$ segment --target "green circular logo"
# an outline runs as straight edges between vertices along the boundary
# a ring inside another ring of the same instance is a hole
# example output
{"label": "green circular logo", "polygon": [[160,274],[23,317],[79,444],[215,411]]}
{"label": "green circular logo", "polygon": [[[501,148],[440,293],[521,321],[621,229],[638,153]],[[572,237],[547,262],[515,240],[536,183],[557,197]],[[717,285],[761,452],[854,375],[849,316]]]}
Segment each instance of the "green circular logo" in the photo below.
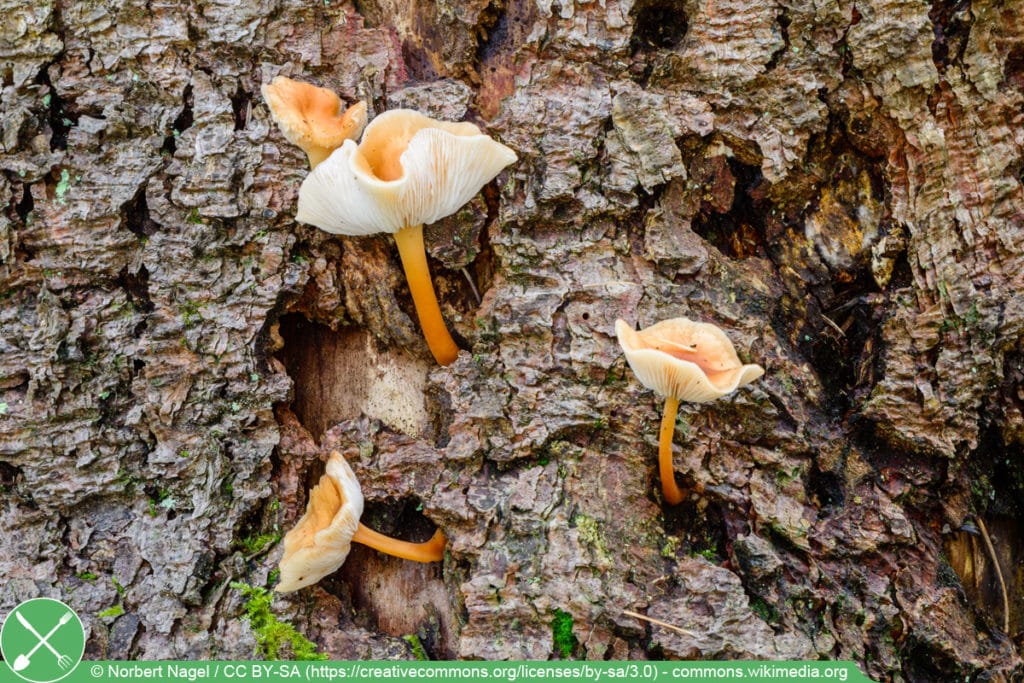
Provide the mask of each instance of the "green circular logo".
{"label": "green circular logo", "polygon": [[77,667],[83,657],[85,642],[85,634],[83,626],[77,614],[63,602],[48,598],[36,598],[21,603],[9,614],[0,629],[0,653],[8,666],[20,677],[32,683],[51,683],[65,677]]}

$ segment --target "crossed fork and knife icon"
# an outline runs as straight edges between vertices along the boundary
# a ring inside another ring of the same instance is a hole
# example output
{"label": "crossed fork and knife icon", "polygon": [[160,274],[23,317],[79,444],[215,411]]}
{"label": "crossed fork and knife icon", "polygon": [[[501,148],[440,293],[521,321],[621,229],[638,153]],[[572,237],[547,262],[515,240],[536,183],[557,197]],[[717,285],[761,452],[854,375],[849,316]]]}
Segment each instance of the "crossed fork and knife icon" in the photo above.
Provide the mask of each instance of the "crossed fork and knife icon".
{"label": "crossed fork and knife icon", "polygon": [[64,613],[59,620],[44,637],[20,612],[16,612],[15,616],[21,625],[37,638],[38,642],[31,650],[16,657],[12,667],[15,672],[23,670],[31,664],[31,657],[42,647],[46,647],[55,658],[61,669],[67,669],[75,660],[59,652],[48,642],[55,632],[70,621],[74,615],[70,611]]}

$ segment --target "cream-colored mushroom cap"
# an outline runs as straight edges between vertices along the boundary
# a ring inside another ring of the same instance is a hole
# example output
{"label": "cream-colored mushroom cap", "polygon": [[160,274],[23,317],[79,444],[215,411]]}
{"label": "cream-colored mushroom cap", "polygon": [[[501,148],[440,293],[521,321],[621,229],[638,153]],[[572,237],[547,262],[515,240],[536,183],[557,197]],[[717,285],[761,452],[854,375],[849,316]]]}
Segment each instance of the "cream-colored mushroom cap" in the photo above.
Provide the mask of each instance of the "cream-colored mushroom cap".
{"label": "cream-colored mushroom cap", "polygon": [[296,525],[284,538],[284,554],[280,563],[280,581],[276,588],[277,592],[290,592],[311,585],[337,570],[347,558],[364,506],[364,500],[359,483],[347,462],[339,452],[333,452],[328,459],[326,470],[319,483],[311,490],[306,512]]}
{"label": "cream-colored mushroom cap", "polygon": [[348,140],[308,175],[300,189],[296,219],[335,234],[366,235],[381,232],[395,233],[407,227],[431,223],[457,211],[505,167],[518,159],[511,149],[485,135],[474,124],[437,121],[414,111],[398,109],[386,112],[376,117],[367,127],[359,146]]}
{"label": "cream-colored mushroom cap", "polygon": [[728,394],[760,377],[765,372],[759,365],[741,363],[731,342],[722,330],[711,324],[692,321],[686,318],[676,318],[663,321],[638,332],[623,320],[616,320],[616,334],[629,364],[642,384],[663,396],[670,396],[688,402],[708,402]]}
{"label": "cream-colored mushroom cap", "polygon": [[342,145],[345,140],[357,138],[365,126],[367,119],[367,107],[365,102],[359,102],[343,112],[343,103],[335,93],[327,89],[300,82],[279,75],[269,84],[261,85],[261,91],[275,121],[288,141],[308,152],[312,148],[318,148],[328,153]]}

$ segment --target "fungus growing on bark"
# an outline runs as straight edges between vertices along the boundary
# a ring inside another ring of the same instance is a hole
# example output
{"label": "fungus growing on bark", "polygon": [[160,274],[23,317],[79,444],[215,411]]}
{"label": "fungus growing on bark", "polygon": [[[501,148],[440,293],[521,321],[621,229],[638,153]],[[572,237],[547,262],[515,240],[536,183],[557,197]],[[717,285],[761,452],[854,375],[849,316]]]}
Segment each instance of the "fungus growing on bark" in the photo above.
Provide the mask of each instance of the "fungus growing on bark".
{"label": "fungus growing on bark", "polygon": [[677,318],[663,321],[638,332],[622,319],[616,321],[616,333],[628,363],[642,384],[666,398],[659,439],[659,469],[665,501],[674,505],[683,501],[683,494],[675,483],[672,456],[672,440],[679,400],[702,403],[711,401],[730,393],[760,377],[765,372],[759,365],[742,365],[731,342],[722,330],[711,324],[692,321],[686,318]]}
{"label": "fungus growing on bark", "polygon": [[296,525],[284,538],[284,554],[280,563],[280,581],[275,589],[279,592],[290,592],[313,584],[340,568],[350,552],[352,542],[361,543],[386,554],[419,562],[434,562],[443,559],[446,540],[439,528],[430,540],[422,543],[405,542],[383,535],[368,528],[359,521],[363,511],[364,500],[360,486],[350,466],[340,453],[332,452],[328,460],[326,471],[316,486],[311,490],[306,512]]}
{"label": "fungus growing on bark", "polygon": [[367,120],[367,104],[361,101],[342,112],[342,102],[336,94],[329,90],[277,75],[269,85],[261,85],[261,91],[275,121],[287,140],[301,148],[307,155],[311,168],[315,168],[346,140],[357,138],[364,128]]}
{"label": "fungus growing on bark", "polygon": [[511,149],[481,133],[474,124],[437,121],[411,110],[398,109],[382,113],[367,126],[360,144],[348,140],[306,178],[300,189],[297,219],[335,234],[368,235],[382,232],[393,233],[426,342],[439,365],[453,363],[459,351],[443,320],[428,270],[422,231],[424,226],[455,212],[517,157]]}

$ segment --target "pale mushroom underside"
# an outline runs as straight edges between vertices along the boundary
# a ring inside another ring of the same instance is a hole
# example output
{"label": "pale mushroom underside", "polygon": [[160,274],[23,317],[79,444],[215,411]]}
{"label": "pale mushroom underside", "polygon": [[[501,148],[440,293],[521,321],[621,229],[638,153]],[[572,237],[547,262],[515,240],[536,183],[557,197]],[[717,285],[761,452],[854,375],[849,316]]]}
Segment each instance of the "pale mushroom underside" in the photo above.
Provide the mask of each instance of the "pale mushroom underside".
{"label": "pale mushroom underside", "polygon": [[638,332],[622,320],[616,321],[616,332],[628,363],[642,384],[663,396],[672,396],[683,401],[703,403],[718,399],[759,378],[765,372],[759,365],[741,363],[730,340],[720,329],[713,325],[678,318],[662,322]]}
{"label": "pale mushroom underside", "polygon": [[363,511],[364,501],[360,486],[350,466],[340,453],[333,452],[328,460],[326,471],[316,486],[311,490],[306,512],[284,539],[284,554],[280,563],[280,581],[275,590],[281,592],[290,592],[313,584],[338,569],[347,557]]}
{"label": "pale mushroom underside", "polygon": [[[420,128],[409,140],[400,155],[401,176],[391,180],[381,180],[373,171],[385,163],[376,157],[372,165],[355,142],[347,141],[307,177],[300,188],[296,219],[335,234],[366,235],[382,232],[394,233],[406,227],[432,223],[457,211],[505,167],[517,159],[512,150],[485,135],[456,134],[437,128]],[[364,142],[372,132],[368,126]]]}

